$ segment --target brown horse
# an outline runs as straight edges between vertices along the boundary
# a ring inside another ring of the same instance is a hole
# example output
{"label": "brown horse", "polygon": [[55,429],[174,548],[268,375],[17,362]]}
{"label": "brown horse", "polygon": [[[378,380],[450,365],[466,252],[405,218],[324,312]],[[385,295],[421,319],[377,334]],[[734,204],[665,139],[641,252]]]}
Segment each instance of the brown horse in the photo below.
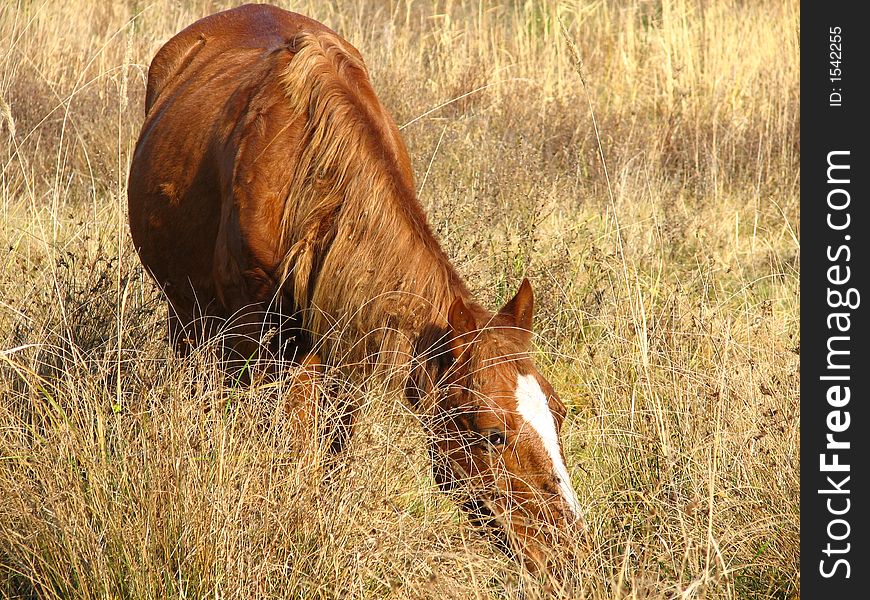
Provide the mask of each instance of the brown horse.
{"label": "brown horse", "polygon": [[298,363],[322,362],[339,368],[352,364],[369,374],[379,369],[397,377],[429,436],[434,473],[439,486],[456,494],[474,519],[497,524],[532,570],[544,566],[556,534],[582,530],[581,511],[570,481],[558,435],[566,408],[529,357],[533,306],[532,286],[524,279],[515,297],[495,314],[478,305],[436,241],[417,200],[408,154],[394,121],[376,97],[359,52],[329,28],[306,17],[265,5],[247,5],[204,18],[179,33],[160,49],[149,68],[144,123],[132,163],[128,187],[130,230],[140,258],[169,298],[170,337],[179,351],[218,334],[235,357],[250,358],[268,344],[270,351]]}

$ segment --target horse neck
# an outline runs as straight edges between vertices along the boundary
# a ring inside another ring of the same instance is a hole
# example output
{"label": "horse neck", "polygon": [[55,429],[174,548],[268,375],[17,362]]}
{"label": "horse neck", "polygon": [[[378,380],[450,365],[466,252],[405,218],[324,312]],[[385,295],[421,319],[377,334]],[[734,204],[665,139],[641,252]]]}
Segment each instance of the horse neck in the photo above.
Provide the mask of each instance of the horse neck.
{"label": "horse neck", "polygon": [[317,277],[318,282],[310,299],[308,328],[322,336],[331,332],[345,335],[344,343],[336,341],[333,347],[352,359],[376,360],[392,366],[409,361],[421,334],[433,328],[446,329],[449,307],[458,296],[474,307],[467,288],[430,230],[413,190],[401,185],[357,186],[354,177],[350,182],[335,223],[335,234],[322,256]]}

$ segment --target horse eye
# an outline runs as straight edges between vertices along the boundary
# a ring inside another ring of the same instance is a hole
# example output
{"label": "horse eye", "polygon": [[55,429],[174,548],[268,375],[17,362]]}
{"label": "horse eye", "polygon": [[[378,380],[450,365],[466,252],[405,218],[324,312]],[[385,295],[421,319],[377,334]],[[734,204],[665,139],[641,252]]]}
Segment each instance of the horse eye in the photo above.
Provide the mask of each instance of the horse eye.
{"label": "horse eye", "polygon": [[492,446],[501,446],[505,444],[505,435],[502,431],[498,430],[493,430],[485,434],[487,443]]}

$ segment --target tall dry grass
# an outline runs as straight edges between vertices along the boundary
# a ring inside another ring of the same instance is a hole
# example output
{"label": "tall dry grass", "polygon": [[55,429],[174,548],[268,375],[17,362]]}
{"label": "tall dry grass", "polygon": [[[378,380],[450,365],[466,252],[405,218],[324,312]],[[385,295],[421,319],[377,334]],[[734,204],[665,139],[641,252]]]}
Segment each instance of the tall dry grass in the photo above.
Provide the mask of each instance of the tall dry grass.
{"label": "tall dry grass", "polygon": [[[325,463],[317,439],[300,444],[282,410],[280,384],[238,385],[220,373],[206,351],[183,360],[172,356],[165,340],[165,308],[134,254],[127,232],[125,185],[130,155],[140,126],[147,64],[163,41],[194,20],[233,3],[198,0],[44,1],[12,0],[0,6],[0,488],[0,596],[31,598],[179,597],[530,598],[552,594],[586,598],[787,598],[799,596],[799,121],[798,2],[691,0],[471,2],[283,2],[337,29],[363,52],[379,95],[400,123],[414,161],[420,197],[446,250],[477,296],[490,307],[508,298],[524,274],[533,280],[537,294],[538,362],[570,408],[564,439],[575,486],[588,512],[591,548],[577,556],[569,582],[538,582],[494,549],[433,486],[420,430],[399,399],[374,382],[337,382],[365,407],[357,430],[339,464]],[[569,48],[577,45],[585,88]]]}

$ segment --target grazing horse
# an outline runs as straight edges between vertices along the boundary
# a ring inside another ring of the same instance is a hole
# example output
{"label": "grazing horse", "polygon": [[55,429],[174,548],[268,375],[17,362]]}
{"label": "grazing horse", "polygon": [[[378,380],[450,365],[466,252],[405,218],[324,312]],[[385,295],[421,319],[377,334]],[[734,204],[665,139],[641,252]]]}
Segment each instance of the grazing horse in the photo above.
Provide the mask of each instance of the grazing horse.
{"label": "grazing horse", "polygon": [[558,434],[567,410],[550,384],[536,369],[529,355],[534,301],[531,285],[524,279],[513,299],[495,313],[476,303],[435,238],[417,200],[408,153],[395,124],[374,93],[361,54],[335,32],[309,18],[266,5],[246,5],[199,20],[168,41],[155,56],[148,74],[144,122],[131,165],[128,191],[130,232],[140,258],[168,298],[170,336],[178,352],[219,334],[232,356],[250,359],[265,347],[296,363],[361,368],[363,373],[389,372],[398,382],[428,435],[437,485],[453,494],[476,522],[491,523],[532,571],[544,568],[556,536],[583,530],[581,511],[566,465]]}

